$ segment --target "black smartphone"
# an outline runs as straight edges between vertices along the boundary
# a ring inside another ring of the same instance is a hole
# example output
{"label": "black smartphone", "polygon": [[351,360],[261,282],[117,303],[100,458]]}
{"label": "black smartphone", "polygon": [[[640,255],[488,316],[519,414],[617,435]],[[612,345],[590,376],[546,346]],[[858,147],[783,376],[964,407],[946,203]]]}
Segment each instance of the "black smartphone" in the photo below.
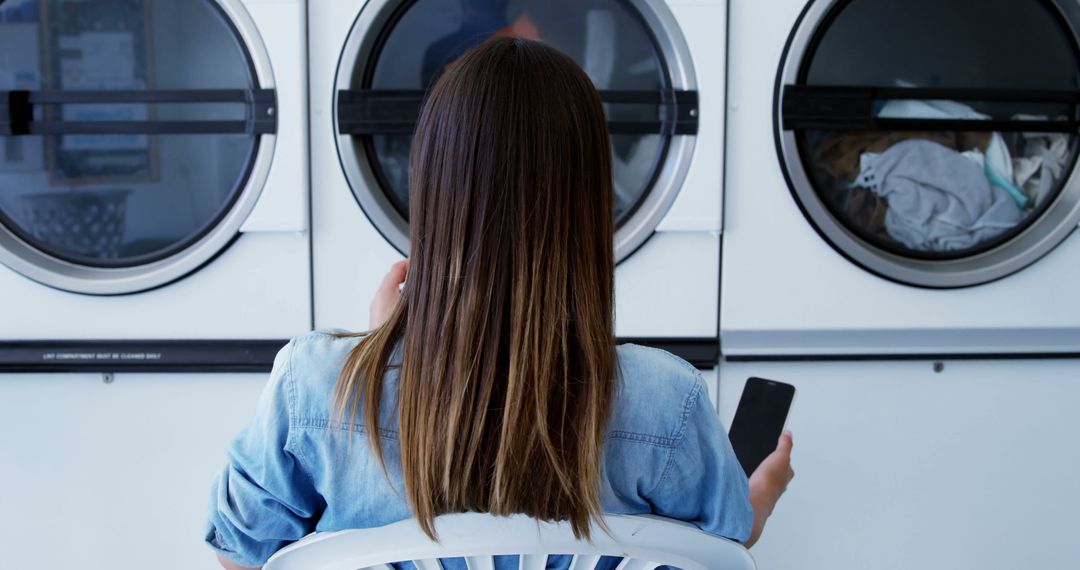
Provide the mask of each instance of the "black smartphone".
{"label": "black smartphone", "polygon": [[776,450],[777,442],[783,430],[796,390],[792,385],[751,376],[746,383],[729,431],[729,438],[736,456],[748,477],[769,454]]}

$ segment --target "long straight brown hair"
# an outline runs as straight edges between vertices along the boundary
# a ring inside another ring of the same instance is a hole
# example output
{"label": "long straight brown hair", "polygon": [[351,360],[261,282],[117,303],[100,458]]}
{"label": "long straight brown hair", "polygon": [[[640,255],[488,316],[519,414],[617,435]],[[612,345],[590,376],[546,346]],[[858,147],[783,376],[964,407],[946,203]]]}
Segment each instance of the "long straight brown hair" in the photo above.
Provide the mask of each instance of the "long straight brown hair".
{"label": "long straight brown hair", "polygon": [[384,325],[366,335],[349,355],[336,385],[337,413],[355,416],[362,401],[368,439],[381,463],[385,461],[377,428],[384,379],[397,346],[402,344],[398,394],[401,467],[407,500],[424,531],[434,538],[433,518],[443,513],[473,511],[504,515],[522,513],[544,520],[568,520],[578,537],[588,537],[590,520],[599,520],[602,446],[617,370],[613,331],[613,195],[609,135],[600,97],[588,77],[570,58],[542,43],[521,39],[494,39],[478,46],[450,65],[432,90],[422,112],[413,143],[410,180],[411,253],[409,271],[400,302]]}

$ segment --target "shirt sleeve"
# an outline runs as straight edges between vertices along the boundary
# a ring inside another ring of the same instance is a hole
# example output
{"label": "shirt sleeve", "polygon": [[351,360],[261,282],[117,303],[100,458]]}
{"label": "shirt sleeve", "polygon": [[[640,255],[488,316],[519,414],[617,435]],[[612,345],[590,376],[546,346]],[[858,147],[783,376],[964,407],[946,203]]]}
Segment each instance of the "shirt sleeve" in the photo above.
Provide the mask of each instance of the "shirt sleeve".
{"label": "shirt sleeve", "polygon": [[683,425],[675,445],[671,450],[667,465],[649,499],[655,514],[692,523],[709,533],[741,542],[748,540],[751,534],[754,520],[750,502],[748,480],[734,453],[727,435],[715,411],[709,402],[703,382],[699,380],[697,387],[686,401]]}
{"label": "shirt sleeve", "polygon": [[278,353],[268,382],[258,401],[254,419],[231,443],[226,466],[212,482],[210,500],[210,511],[205,540],[210,547],[234,563],[249,567],[261,567],[275,551],[313,531],[318,515],[322,511],[321,501],[308,474],[304,472],[297,451],[290,448],[290,430],[294,392],[290,365],[294,343],[290,343]]}

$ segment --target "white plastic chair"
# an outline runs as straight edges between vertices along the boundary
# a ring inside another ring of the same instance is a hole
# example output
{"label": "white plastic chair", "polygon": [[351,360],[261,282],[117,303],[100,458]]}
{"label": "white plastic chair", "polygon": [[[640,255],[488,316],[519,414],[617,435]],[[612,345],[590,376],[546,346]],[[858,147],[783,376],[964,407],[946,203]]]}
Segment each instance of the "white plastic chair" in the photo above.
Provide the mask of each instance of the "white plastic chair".
{"label": "white plastic chair", "polygon": [[605,520],[611,532],[611,536],[593,525],[591,543],[575,539],[568,523],[541,522],[523,515],[497,517],[487,514],[466,513],[439,516],[434,522],[440,542],[432,542],[412,519],[381,527],[314,534],[275,553],[262,570],[389,570],[392,562],[412,561],[419,570],[440,570],[438,559],[464,557],[470,570],[493,570],[495,555],[520,555],[520,570],[544,570],[548,555],[573,555],[571,570],[594,569],[602,556],[623,557],[619,570],[651,570],[664,565],[683,570],[754,570],[756,566],[747,549],[738,543],[708,534],[687,523],[653,516],[606,516]]}

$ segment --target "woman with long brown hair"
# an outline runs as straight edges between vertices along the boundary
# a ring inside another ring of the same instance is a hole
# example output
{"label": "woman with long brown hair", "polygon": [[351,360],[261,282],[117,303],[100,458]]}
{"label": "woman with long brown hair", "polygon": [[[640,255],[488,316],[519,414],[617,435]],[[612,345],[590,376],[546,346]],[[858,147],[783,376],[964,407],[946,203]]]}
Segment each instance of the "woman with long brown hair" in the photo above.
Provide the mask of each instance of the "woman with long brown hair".
{"label": "woman with long brown hair", "polygon": [[432,536],[434,516],[455,512],[524,513],[543,520],[568,520],[577,535],[588,538],[591,524],[605,513],[656,514],[692,522],[707,531],[752,545],[791,477],[789,435],[747,483],[696,370],[673,355],[655,349],[615,344],[612,171],[607,126],[599,94],[574,61],[543,43],[521,39],[494,39],[470,51],[446,70],[427,99],[417,128],[411,160],[411,257],[392,268],[373,303],[369,334],[314,333],[295,339],[280,352],[252,425],[233,443],[229,464],[215,482],[207,540],[227,567],[259,567],[279,548],[311,532],[379,526],[412,517]]}

